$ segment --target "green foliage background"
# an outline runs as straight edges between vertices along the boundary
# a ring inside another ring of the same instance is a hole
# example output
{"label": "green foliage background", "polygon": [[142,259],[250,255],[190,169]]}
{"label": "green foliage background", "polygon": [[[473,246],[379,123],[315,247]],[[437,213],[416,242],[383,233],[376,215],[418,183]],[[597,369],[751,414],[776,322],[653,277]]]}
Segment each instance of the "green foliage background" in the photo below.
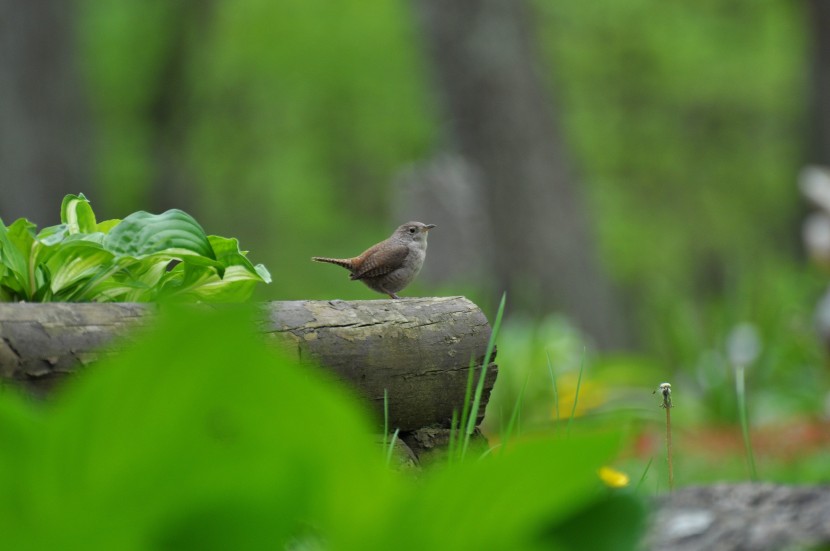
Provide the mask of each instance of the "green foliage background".
{"label": "green foliage background", "polygon": [[[348,0],[339,3],[244,0],[203,4],[126,0],[112,3],[84,2],[79,22],[86,69],[102,136],[99,181],[106,191],[104,208],[126,211],[148,190],[157,139],[173,139],[152,134],[153,111],[162,84],[174,87],[176,143],[169,144],[192,177],[199,212],[220,225],[243,229],[242,241],[264,251],[266,264],[298,275],[283,291],[294,297],[319,296],[326,273],[306,262],[307,251],[351,250],[388,232],[389,181],[401,165],[424,158],[439,147],[437,110],[409,4],[400,1]],[[666,4],[651,0],[535,3],[535,18],[548,74],[576,163],[590,196],[608,267],[647,300],[663,300],[666,293],[722,290],[729,278],[758,273],[759,262],[792,262],[799,207],[792,180],[803,159],[806,52],[803,6],[784,0]],[[717,261],[725,258],[740,274],[720,274]],[[337,292],[361,297],[360,289],[343,284]],[[168,57],[181,57],[171,73]],[[185,39],[173,39],[183,28]]]}
{"label": "green foliage background", "polygon": [[[787,395],[806,409],[818,409],[823,398],[812,390],[826,380],[818,343],[811,337],[811,311],[825,281],[804,268],[798,244],[799,217],[804,213],[795,189],[796,172],[806,159],[809,51],[806,4],[787,0],[746,0],[669,3],[652,0],[561,2],[537,0],[531,4],[544,67],[576,170],[585,188],[606,267],[618,283],[645,352],[665,371],[681,370],[699,388],[715,418],[734,417],[729,375],[721,354],[727,333],[740,321],[756,323],[766,346],[749,386]],[[100,137],[95,207],[109,218],[147,206],[161,156],[181,168],[188,210],[211,232],[235,236],[271,271],[275,281],[259,298],[367,298],[370,294],[338,271],[311,264],[308,256],[356,253],[390,232],[391,179],[405,164],[428,158],[443,146],[439,110],[411,4],[400,0],[168,2],[164,0],[125,0],[107,3],[79,0],[78,26],[82,56]],[[412,293],[464,293],[491,312],[497,297],[467,281],[436,290],[416,281]],[[536,364],[544,368],[544,343],[539,345]]]}
{"label": "green foliage background", "polygon": [[[290,284],[281,286],[282,298],[321,298],[331,273],[307,262],[310,255],[350,250],[389,232],[387,207],[390,196],[389,179],[400,166],[428,154],[436,128],[425,100],[425,79],[405,4],[394,2],[272,2],[257,0],[211,3],[208,22],[184,20],[186,41],[171,44],[172,22],[202,10],[201,6],[173,3],[162,1],[88,2],[80,20],[89,80],[96,95],[95,106],[103,133],[99,180],[107,191],[104,208],[124,209],[147,191],[157,136],[147,129],[164,71],[165,56],[182,55],[182,71],[176,74],[175,121],[180,142],[170,145],[197,187],[189,198],[197,204],[199,220],[205,218],[222,228],[231,228],[247,246],[261,252],[272,273],[292,273]],[[336,291],[343,298],[363,296],[354,286],[344,285]]]}

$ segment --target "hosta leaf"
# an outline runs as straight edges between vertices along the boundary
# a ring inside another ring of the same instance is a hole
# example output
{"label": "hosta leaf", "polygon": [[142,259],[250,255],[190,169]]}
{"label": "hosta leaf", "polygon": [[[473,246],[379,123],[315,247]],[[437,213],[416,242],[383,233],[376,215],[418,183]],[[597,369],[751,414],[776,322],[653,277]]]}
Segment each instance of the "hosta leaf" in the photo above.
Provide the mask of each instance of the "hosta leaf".
{"label": "hosta leaf", "polygon": [[[253,266],[240,249],[237,240],[207,235],[197,221],[183,211],[175,209],[156,215],[141,211],[132,214],[122,220],[114,219],[97,223],[89,202],[83,194],[65,196],[61,208],[61,224],[48,227],[35,234],[36,226],[23,218],[6,228],[0,220],[0,301],[150,301],[162,299],[189,300],[246,300],[257,282],[270,282],[270,274],[262,265]],[[232,267],[230,277],[225,271]]]}
{"label": "hosta leaf", "polygon": [[0,261],[6,266],[20,276],[25,276],[28,271],[28,259],[34,240],[34,233],[35,225],[25,219],[19,219],[7,228],[0,223]]}
{"label": "hosta leaf", "polygon": [[122,221],[119,219],[112,219],[104,221],[97,224],[95,230],[96,232],[100,232],[106,235],[114,227]]}
{"label": "hosta leaf", "polygon": [[84,302],[89,301],[97,302],[118,301],[125,301],[124,293],[132,287],[132,280],[124,275],[136,261],[128,257],[117,257],[107,250],[109,260],[97,271],[88,278],[70,288],[67,293],[56,300]]}
{"label": "hosta leaf", "polygon": [[97,274],[106,273],[112,264],[114,258],[112,253],[103,249],[100,245],[92,241],[82,240],[67,241],[61,246],[59,251],[51,255],[46,263],[51,275],[50,289],[56,294],[73,285],[83,280],[91,278]]}
{"label": "hosta leaf", "polygon": [[268,283],[272,283],[272,278],[270,273],[268,269],[262,264],[258,264],[254,267],[256,272],[262,280],[263,282]]}
{"label": "hosta leaf", "polygon": [[204,301],[215,302],[235,302],[247,300],[257,284],[264,281],[259,274],[237,265],[226,268],[223,279],[216,276],[205,278],[198,281],[188,291],[188,296]]}
{"label": "hosta leaf", "polygon": [[212,235],[208,237],[214,251],[215,251],[217,260],[227,267],[235,265],[243,267],[252,274],[256,274],[261,281],[267,283],[271,283],[271,276],[267,269],[261,264],[254,266],[247,258],[247,251],[240,251],[238,240],[234,238],[226,238]]}
{"label": "hosta leaf", "polygon": [[87,198],[82,193],[77,196],[69,194],[64,197],[61,207],[61,222],[67,226],[69,233],[90,233],[96,231],[96,221],[94,213]]}
{"label": "hosta leaf", "polygon": [[[146,302],[156,300],[161,288],[162,282],[168,272],[171,261],[178,260],[178,257],[165,253],[158,253],[139,259],[134,259],[119,275],[117,279],[127,291],[122,300],[133,302]],[[127,257],[122,257],[122,261],[126,261]]]}
{"label": "hosta leaf", "polygon": [[[100,233],[70,233],[66,224],[46,228],[38,233],[30,262],[34,262],[36,266],[43,267],[47,275],[51,274],[60,264],[51,259],[53,255],[60,254],[62,261],[67,261],[67,256],[64,251],[73,247],[73,243],[84,242],[95,244],[100,248],[104,236]],[[55,292],[55,285],[48,284],[49,289]],[[44,283],[48,282],[52,277],[45,277]],[[61,289],[66,285],[60,285]]]}
{"label": "hosta leaf", "polygon": [[163,251],[173,254],[190,255],[199,255],[215,260],[215,255],[202,227],[189,214],[177,209],[173,209],[157,215],[141,211],[129,215],[111,229],[104,239],[104,247],[117,255],[139,258]]}
{"label": "hosta leaf", "polygon": [[30,258],[35,240],[34,235],[35,225],[22,217],[6,228],[0,220],[0,261],[6,268],[3,284],[15,293],[20,295],[21,299],[30,300],[34,295],[37,289],[37,282],[35,266],[30,266]]}
{"label": "hosta leaf", "polygon": [[238,240],[234,238],[225,238],[220,236],[210,235],[208,239],[215,253],[217,260],[221,262],[226,266],[241,263],[250,265],[250,261],[246,258],[247,251],[240,251]]}
{"label": "hosta leaf", "polygon": [[69,228],[66,224],[59,224],[61,225],[51,226],[43,229],[37,234],[36,239],[45,246],[52,246],[64,240],[70,235]]}

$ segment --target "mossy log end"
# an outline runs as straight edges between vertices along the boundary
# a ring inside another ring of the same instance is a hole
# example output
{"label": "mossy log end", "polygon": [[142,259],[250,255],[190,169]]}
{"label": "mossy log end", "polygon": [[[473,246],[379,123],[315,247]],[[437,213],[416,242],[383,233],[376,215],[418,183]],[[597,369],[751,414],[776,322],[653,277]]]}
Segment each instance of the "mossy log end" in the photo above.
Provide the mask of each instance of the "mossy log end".
{"label": "mossy log end", "polygon": [[[407,431],[433,425],[447,427],[454,411],[462,408],[471,358],[479,374],[491,329],[479,307],[463,297],[432,297],[395,300],[350,301],[287,301],[262,304],[263,316],[259,329],[268,338],[294,354],[301,362],[321,364],[368,399],[381,421],[385,389],[389,397],[390,427]],[[156,310],[154,305],[121,303],[101,304],[78,303],[28,304],[0,304],[0,378],[13,381],[35,394],[46,395],[57,382],[79,368],[121,348],[148,324]],[[480,414],[481,418],[497,374],[496,365],[489,364]]]}

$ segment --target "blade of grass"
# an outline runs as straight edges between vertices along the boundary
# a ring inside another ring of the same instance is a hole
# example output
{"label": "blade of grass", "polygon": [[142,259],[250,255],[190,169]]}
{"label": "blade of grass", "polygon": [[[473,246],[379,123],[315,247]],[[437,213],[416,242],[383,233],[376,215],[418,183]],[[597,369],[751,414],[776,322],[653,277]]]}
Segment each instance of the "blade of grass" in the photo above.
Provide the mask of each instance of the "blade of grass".
{"label": "blade of grass", "polygon": [[636,487],[636,490],[640,490],[639,489],[643,483],[649,471],[653,461],[653,457],[651,457],[648,462],[642,474]]}
{"label": "blade of grass", "polygon": [[475,359],[473,355],[471,355],[468,371],[468,376],[465,391],[465,396],[462,408],[461,416],[456,434],[457,440],[455,448],[458,455],[457,459],[461,459],[461,444],[462,432],[466,430],[467,423],[470,410],[470,406],[472,399],[472,395],[474,383]]}
{"label": "blade of grass", "polygon": [[549,352],[549,350],[546,350],[547,363],[548,369],[551,379],[553,389],[554,403],[554,407],[556,419],[555,429],[558,436],[560,421],[559,402],[558,391],[556,381],[553,370],[552,363]]}
{"label": "blade of grass", "polygon": [[745,382],[745,368],[742,364],[735,367],[736,379],[736,392],[738,404],[739,419],[742,430],[743,441],[751,478],[752,481],[758,481],[758,476],[750,436],[747,412]]}
{"label": "blade of grass", "polygon": [[504,444],[500,443],[494,446],[489,448],[480,455],[478,459],[481,460],[483,459],[492,453],[497,449],[503,446],[503,445]]}
{"label": "blade of grass", "polygon": [[578,401],[578,399],[584,367],[586,350],[583,346],[583,352],[582,359],[578,376],[577,384],[574,399],[570,416],[568,422],[566,434],[569,438],[573,419],[574,419]]}
{"label": "blade of grass", "polygon": [[385,449],[387,448],[388,430],[388,421],[389,417],[388,404],[388,392],[386,388],[384,388],[384,420],[383,443],[383,448]]}
{"label": "blade of grass", "polygon": [[450,427],[449,440],[448,444],[447,457],[450,464],[454,460],[457,443],[460,431],[460,426],[458,423],[458,410],[454,408]]}
{"label": "blade of grass", "polygon": [[502,446],[506,449],[508,441],[512,437],[514,429],[517,424],[519,418],[521,407],[526,389],[528,385],[530,372],[528,372],[525,378],[525,380],[513,408],[512,413],[505,432],[501,437]]}
{"label": "blade of grass", "polygon": [[467,422],[463,445],[461,452],[462,459],[466,454],[469,444],[470,439],[474,431],[483,391],[488,366],[490,362],[495,343],[500,328],[506,301],[506,291],[502,297],[500,303],[487,346],[481,368],[481,372],[475,392],[473,402]]}
{"label": "blade of grass", "polygon": [[396,441],[398,437],[399,433],[399,429],[395,429],[395,431],[390,442],[386,452],[386,466],[388,467],[391,461]]}

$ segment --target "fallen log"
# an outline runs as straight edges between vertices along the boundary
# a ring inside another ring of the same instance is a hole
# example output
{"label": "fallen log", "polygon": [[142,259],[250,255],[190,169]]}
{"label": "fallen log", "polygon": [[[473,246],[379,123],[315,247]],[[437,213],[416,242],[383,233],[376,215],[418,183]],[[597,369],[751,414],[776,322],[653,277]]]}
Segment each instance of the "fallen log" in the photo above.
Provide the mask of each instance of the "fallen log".
{"label": "fallen log", "polygon": [[[263,316],[258,328],[269,339],[296,355],[301,363],[320,364],[367,399],[379,419],[383,419],[384,389],[389,396],[389,427],[407,431],[434,425],[448,427],[454,411],[462,408],[471,358],[478,374],[481,368],[491,330],[486,318],[478,307],[463,296],[392,300],[352,301],[292,301],[267,303],[262,306]],[[117,350],[135,337],[150,321],[156,310],[155,305],[118,303],[100,304],[85,303],[13,304],[0,304],[0,377],[18,384],[37,395],[47,395],[59,381],[79,368]],[[482,418],[497,372],[496,364],[490,364],[478,418]]]}

